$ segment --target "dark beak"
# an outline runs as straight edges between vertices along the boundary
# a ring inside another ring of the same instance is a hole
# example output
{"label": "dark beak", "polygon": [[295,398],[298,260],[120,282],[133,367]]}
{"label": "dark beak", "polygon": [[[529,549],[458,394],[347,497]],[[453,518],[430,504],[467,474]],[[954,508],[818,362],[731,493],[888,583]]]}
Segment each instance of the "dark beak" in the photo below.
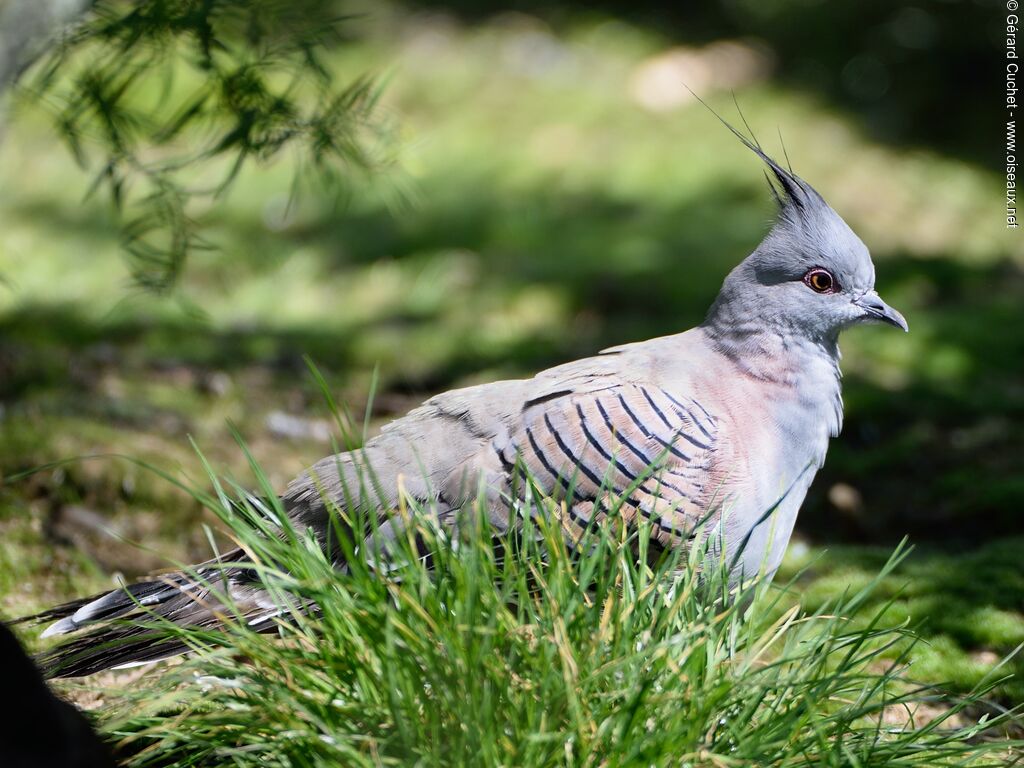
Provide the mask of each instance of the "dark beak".
{"label": "dark beak", "polygon": [[909,331],[908,325],[902,314],[884,302],[875,291],[869,291],[852,302],[863,311],[863,319],[881,321],[900,328],[905,332]]}

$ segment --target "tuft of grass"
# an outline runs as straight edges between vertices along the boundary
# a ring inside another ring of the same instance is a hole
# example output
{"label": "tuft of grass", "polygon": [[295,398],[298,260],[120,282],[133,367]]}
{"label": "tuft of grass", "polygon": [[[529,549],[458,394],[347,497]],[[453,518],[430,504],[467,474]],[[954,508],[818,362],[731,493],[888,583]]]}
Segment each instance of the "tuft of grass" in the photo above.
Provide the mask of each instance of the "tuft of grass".
{"label": "tuft of grass", "polygon": [[[968,550],[919,545],[899,569],[878,583],[863,615],[869,615],[886,604],[888,623],[907,620],[921,639],[914,652],[913,676],[961,692],[972,690],[989,673],[993,665],[1024,641],[1024,620],[1019,611],[1024,590],[1024,575],[1018,565],[1024,537],[1008,537]],[[815,609],[852,584],[865,584],[871,580],[888,559],[890,550],[883,547],[829,546],[826,556],[819,551],[793,552],[784,567],[787,578],[798,573],[799,598],[804,608]],[[1011,705],[1024,701],[1024,660],[1018,652],[1002,670],[1008,677],[993,693],[1000,702]]]}
{"label": "tuft of grass", "polygon": [[472,765],[503,766],[678,765],[999,766],[1019,761],[1024,742],[1008,738],[1016,714],[991,710],[984,697],[999,682],[997,670],[966,696],[953,697],[905,678],[915,647],[906,626],[887,623],[889,603],[864,611],[874,593],[907,553],[899,547],[874,577],[809,611],[787,606],[787,592],[762,580],[737,591],[727,589],[727,569],[695,545],[686,556],[652,556],[645,532],[612,523],[594,528],[574,542],[563,534],[559,501],[527,488],[513,534],[491,528],[482,499],[465,512],[454,532],[439,527],[432,509],[407,498],[394,514],[405,523],[383,562],[373,519],[350,509],[331,507],[334,533],[347,565],[339,570],[312,535],[293,527],[255,460],[251,463],[262,501],[235,482],[209,474],[214,492],[192,491],[218,518],[249,557],[245,565],[278,605],[289,607],[265,633],[236,611],[216,630],[178,627],[156,619],[143,620],[154,631],[178,636],[195,652],[187,660],[106,701],[104,727],[130,768],[204,766],[288,766]]}

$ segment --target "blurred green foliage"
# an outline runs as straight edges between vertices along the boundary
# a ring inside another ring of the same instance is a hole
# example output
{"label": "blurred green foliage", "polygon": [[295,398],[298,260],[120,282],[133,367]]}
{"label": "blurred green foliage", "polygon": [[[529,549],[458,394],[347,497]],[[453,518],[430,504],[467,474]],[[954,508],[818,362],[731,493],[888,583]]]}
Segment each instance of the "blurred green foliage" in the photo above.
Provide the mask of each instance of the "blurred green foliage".
{"label": "blurred green foliage", "polygon": [[777,82],[828,104],[876,140],[903,145],[936,148],[947,154],[999,166],[1000,146],[991,137],[1002,133],[1003,116],[1000,79],[990,76],[993,59],[1004,46],[1006,7],[1002,0],[734,0],[693,3],[666,3],[653,0],[598,0],[584,4],[535,0],[412,0],[416,6],[457,12],[464,19],[479,20],[510,9],[542,17],[557,28],[569,28],[583,15],[608,15],[646,28],[667,42],[699,45],[724,38],[745,38],[765,47],[771,55]]}
{"label": "blurred green foliage", "polygon": [[55,129],[78,163],[94,175],[93,187],[107,192],[116,210],[123,211],[122,241],[137,283],[153,291],[172,289],[192,252],[210,247],[193,212],[199,204],[211,205],[227,193],[246,164],[269,164],[288,151],[297,159],[293,193],[299,181],[316,175],[329,181],[347,167],[365,168],[373,163],[371,140],[381,138],[382,126],[370,127],[376,90],[367,78],[354,75],[339,82],[326,67],[324,57],[345,42],[345,18],[334,4],[315,0],[203,0],[96,0],[60,35],[20,81],[18,94],[23,105],[37,106],[49,114]]}
{"label": "blurred green foliage", "polygon": [[[880,141],[854,102],[803,85],[784,59],[795,50],[714,37],[714,24],[695,25],[692,39],[595,11],[561,6],[553,25],[529,14],[503,13],[468,22],[448,12],[379,5],[345,22],[354,38],[320,59],[332,83],[354,83],[367,76],[385,84],[376,115],[396,128],[394,164],[383,172],[295,197],[291,186],[309,170],[304,158],[288,152],[268,169],[239,168],[230,197],[186,209],[217,249],[195,252],[171,295],[139,292],[119,251],[119,219],[56,141],[47,114],[16,112],[0,155],[0,474],[80,454],[115,451],[198,472],[186,438],[191,434],[216,462],[241,470],[225,421],[235,421],[278,487],[330,448],[321,430],[322,407],[302,359],[310,354],[343,401],[363,403],[375,366],[380,374],[379,418],[404,411],[431,392],[461,384],[523,374],[618,343],[679,331],[699,322],[726,272],[758,243],[774,215],[757,160],[677,87],[681,79],[705,76],[701,95],[728,114],[732,88],[762,141],[781,155],[775,132],[781,130],[795,169],[828,199],[873,250],[881,294],[906,314],[912,333],[860,328],[843,338],[847,420],[800,518],[800,531],[817,542],[931,541],[933,555],[912,575],[922,584],[908,609],[936,639],[932,678],[967,682],[979,653],[1002,653],[1019,640],[1024,587],[1012,578],[978,576],[992,550],[961,556],[960,550],[987,541],[1010,574],[1022,533],[1018,510],[1024,502],[1024,248],[1003,229],[999,176],[925,133],[909,147]],[[120,462],[96,460],[0,488],[0,526],[14,583],[32,588],[1,592],[5,611],[16,612],[105,583],[111,570],[135,574],[152,566],[75,527],[74,507],[98,510],[122,533],[181,560],[206,555],[199,509]],[[165,93],[163,75],[137,82],[139,106]],[[56,531],[81,551],[54,555],[38,541]],[[222,178],[214,162],[181,175],[184,184]],[[195,87],[203,84],[181,61],[167,66]],[[843,581],[816,570],[822,591]],[[969,622],[955,617],[963,606],[977,608]]]}

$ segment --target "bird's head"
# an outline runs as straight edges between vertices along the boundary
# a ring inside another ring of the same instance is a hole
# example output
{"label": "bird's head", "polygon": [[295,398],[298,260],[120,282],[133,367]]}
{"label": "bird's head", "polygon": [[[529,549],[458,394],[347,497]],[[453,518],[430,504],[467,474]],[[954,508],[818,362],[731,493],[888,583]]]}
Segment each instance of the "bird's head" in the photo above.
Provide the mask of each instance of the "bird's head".
{"label": "bird's head", "polygon": [[799,334],[815,339],[834,341],[840,331],[851,326],[868,322],[884,322],[908,331],[908,325],[902,315],[882,300],[875,289],[875,270],[867,247],[845,222],[810,185],[774,161],[757,146],[733,129],[743,142],[763,160],[778,186],[768,181],[779,207],[777,222],[755,251],[731,272],[708,316],[708,324],[727,323],[732,327],[757,325],[789,334]]}

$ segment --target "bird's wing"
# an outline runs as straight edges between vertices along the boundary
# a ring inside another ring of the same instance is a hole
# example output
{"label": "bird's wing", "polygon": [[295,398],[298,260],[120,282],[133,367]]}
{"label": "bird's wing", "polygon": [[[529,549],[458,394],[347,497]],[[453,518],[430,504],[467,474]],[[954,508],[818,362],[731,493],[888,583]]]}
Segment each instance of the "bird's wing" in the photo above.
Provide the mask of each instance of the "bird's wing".
{"label": "bird's wing", "polygon": [[328,457],[291,484],[283,499],[296,521],[319,530],[327,528],[326,498],[344,507],[356,503],[380,513],[382,526],[391,526],[402,495],[432,504],[443,522],[476,495],[483,484],[491,496],[492,522],[504,528],[511,495],[517,494],[517,467],[524,468],[546,493],[572,493],[571,511],[577,525],[605,516],[611,498],[622,498],[621,511],[648,518],[667,545],[690,532],[709,507],[709,476],[716,440],[715,419],[690,398],[645,381],[646,358],[641,348],[627,348],[549,369],[528,380],[497,382],[441,394],[387,427],[362,450]]}
{"label": "bird's wing", "polygon": [[520,427],[502,457],[507,466],[516,457],[547,491],[567,495],[570,531],[601,521],[613,508],[630,522],[642,517],[653,525],[652,534],[666,547],[687,541],[707,518],[712,506],[714,488],[713,471],[717,433],[716,420],[693,400],[651,383],[597,382],[547,400],[526,404]]}
{"label": "bird's wing", "polygon": [[529,381],[502,381],[444,393],[429,400],[403,417],[387,425],[362,448],[322,459],[290,484],[282,498],[290,514],[298,524],[318,527],[325,522],[325,500],[344,508],[356,507],[385,513],[398,507],[403,497],[437,505],[442,511],[458,507],[465,499],[461,485],[468,487],[471,476],[488,471],[488,451],[492,442],[507,439],[508,425],[515,416],[516,404],[522,404]]}

